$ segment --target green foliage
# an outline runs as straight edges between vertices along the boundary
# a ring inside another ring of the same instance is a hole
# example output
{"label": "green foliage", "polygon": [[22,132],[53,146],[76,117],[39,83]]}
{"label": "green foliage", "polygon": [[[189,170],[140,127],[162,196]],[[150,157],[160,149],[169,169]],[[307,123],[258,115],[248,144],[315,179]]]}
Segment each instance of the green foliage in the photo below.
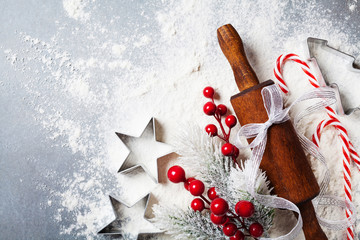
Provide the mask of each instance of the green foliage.
{"label": "green foliage", "polygon": [[196,212],[191,209],[183,210],[179,209],[162,207],[157,205],[153,208],[155,216],[154,221],[155,225],[162,229],[165,229],[168,233],[173,235],[175,239],[197,239],[201,240],[210,239],[225,239],[222,230],[217,226],[211,222],[209,212],[204,211],[204,213]]}
{"label": "green foliage", "polygon": [[[249,161],[245,161],[240,168],[229,157],[225,157],[221,152],[221,142],[204,134],[202,130],[198,128],[182,134],[179,138],[177,154],[181,155],[180,166],[191,169],[197,173],[196,178],[201,180],[209,187],[215,187],[218,195],[225,199],[229,203],[230,209],[234,210],[235,204],[240,200],[250,200],[254,205],[255,209],[255,213],[251,218],[244,220],[247,227],[255,221],[260,223],[264,228],[265,232],[264,236],[268,236],[267,232],[270,228],[272,224],[274,215],[274,209],[263,206],[253,198],[247,191],[247,180],[251,173],[252,163]],[[186,211],[156,206],[155,211],[155,222],[159,228],[167,230],[167,232],[173,234],[176,239],[225,239],[223,233],[216,225],[211,222],[208,211],[203,211],[203,213],[195,212],[190,209]],[[264,173],[259,170],[256,176],[256,189],[259,194],[270,194],[269,184]]]}

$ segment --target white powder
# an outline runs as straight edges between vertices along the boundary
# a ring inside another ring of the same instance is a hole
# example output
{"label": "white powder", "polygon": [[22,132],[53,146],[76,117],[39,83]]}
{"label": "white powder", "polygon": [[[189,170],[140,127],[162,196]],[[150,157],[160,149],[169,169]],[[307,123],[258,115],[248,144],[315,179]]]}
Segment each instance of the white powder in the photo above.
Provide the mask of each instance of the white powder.
{"label": "white powder", "polygon": [[[54,147],[60,146],[72,152],[74,174],[59,176],[54,172],[46,177],[60,183],[61,187],[51,192],[51,206],[60,205],[53,221],[63,227],[60,233],[90,239],[96,236],[96,232],[114,218],[107,194],[114,193],[132,203],[155,187],[144,175],[134,180],[116,173],[127,154],[125,147],[115,135],[115,131],[135,136],[139,135],[151,116],[156,117],[160,126],[159,139],[170,144],[174,141],[180,124],[197,124],[202,126],[215,121],[202,113],[202,106],[206,101],[202,95],[203,86],[212,85],[221,96],[219,101],[230,107],[229,97],[238,93],[230,66],[219,48],[216,37],[216,29],[225,23],[232,23],[242,37],[250,62],[261,81],[273,78],[272,68],[278,55],[291,51],[304,55],[304,42],[308,36],[328,39],[330,45],[358,57],[360,45],[354,36],[349,34],[341,22],[334,21],[331,10],[318,5],[316,1],[283,1],[279,0],[259,1],[245,0],[240,3],[234,0],[228,1],[220,7],[218,1],[174,1],[148,4],[157,8],[152,14],[137,8],[132,13],[134,17],[147,20],[140,25],[134,21],[135,31],[126,31],[120,15],[109,15],[99,7],[103,4],[94,1],[62,0],[66,15],[72,20],[58,23],[56,35],[44,41],[31,34],[20,33],[18,49],[7,49],[4,53],[10,64],[27,78],[20,83],[30,98],[28,106],[33,110],[33,116],[48,134],[48,138],[54,141]],[[335,133],[329,130],[322,137],[321,146],[333,175],[330,191],[342,197],[341,154]],[[181,187],[163,182],[167,167],[177,161],[172,158],[160,162],[161,184],[152,192],[159,201],[169,202],[173,201],[182,207],[187,207],[190,197]],[[288,67],[285,74],[292,94],[288,102],[311,88],[297,67]],[[358,128],[359,114],[342,117],[356,147],[360,149],[360,134]],[[304,120],[298,128],[310,138],[317,123],[324,115],[319,114]],[[273,231],[274,235],[285,233],[291,228],[290,223],[279,221]],[[330,239],[343,239],[343,232],[326,231]],[[354,197],[358,209],[360,201],[358,185],[354,184]],[[322,167],[312,160],[315,174],[320,176]],[[324,210],[326,216],[341,218],[330,210]],[[354,182],[359,179],[359,173],[353,171]],[[288,219],[289,214],[281,213],[278,218]],[[294,10],[287,11],[290,4]],[[355,7],[348,7],[352,11],[356,11]],[[151,33],[140,31],[151,29]],[[70,220],[62,217],[71,215]],[[104,18],[94,17],[105,14]],[[330,14],[322,15],[323,10]]]}
{"label": "white powder", "polygon": [[145,35],[146,36],[142,36],[139,40],[139,41],[134,42],[134,46],[139,47],[145,46],[145,45],[149,44],[151,40],[150,37],[149,37]]}
{"label": "white powder", "polygon": [[65,10],[69,17],[74,19],[76,20],[85,21],[89,20],[90,16],[90,13],[85,11],[85,8],[89,2],[90,1],[84,0],[64,0],[63,3],[64,10]]}
{"label": "white powder", "polygon": [[13,52],[9,49],[5,49],[7,50],[4,50],[4,52],[6,55],[7,60],[13,65],[18,61],[17,54],[11,53]]}
{"label": "white powder", "polygon": [[351,12],[354,12],[356,10],[358,2],[357,4],[357,2],[359,1],[355,0],[349,0],[348,3],[348,7]]}
{"label": "white powder", "polygon": [[118,57],[122,57],[121,56],[126,49],[127,48],[123,45],[118,44],[114,44],[112,47],[112,54],[113,52],[114,56]]}

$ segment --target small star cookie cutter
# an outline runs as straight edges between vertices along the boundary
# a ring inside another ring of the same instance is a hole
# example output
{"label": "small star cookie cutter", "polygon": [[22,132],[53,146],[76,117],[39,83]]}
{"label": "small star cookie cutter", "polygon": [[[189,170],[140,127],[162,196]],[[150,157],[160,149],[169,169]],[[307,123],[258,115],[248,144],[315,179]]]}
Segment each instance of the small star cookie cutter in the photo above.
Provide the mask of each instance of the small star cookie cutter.
{"label": "small star cookie cutter", "polygon": [[152,214],[149,208],[149,203],[154,201],[153,197],[151,192],[131,206],[129,206],[113,197],[111,195],[109,196],[115,218],[112,222],[103,227],[97,234],[106,235],[121,236],[126,239],[137,239],[140,234],[152,234],[163,233],[163,231],[156,228],[149,220]]}
{"label": "small star cookie cutter", "polygon": [[125,134],[116,132],[116,134],[129,150],[129,153],[125,160],[122,164],[118,172],[122,173],[126,173],[135,169],[140,166],[153,180],[154,182],[158,183],[158,159],[164,156],[173,152],[170,146],[157,140],[156,129],[156,125],[155,118],[152,117],[142,133],[139,137],[130,136]]}
{"label": "small star cookie cutter", "polygon": [[[150,193],[157,185],[149,175],[145,171],[141,166],[134,166],[134,167],[118,175],[120,181],[122,186],[118,191],[114,191],[110,193],[110,197],[111,196],[116,199],[120,199],[123,204],[130,206],[139,201]],[[137,185],[139,187],[133,187]]]}

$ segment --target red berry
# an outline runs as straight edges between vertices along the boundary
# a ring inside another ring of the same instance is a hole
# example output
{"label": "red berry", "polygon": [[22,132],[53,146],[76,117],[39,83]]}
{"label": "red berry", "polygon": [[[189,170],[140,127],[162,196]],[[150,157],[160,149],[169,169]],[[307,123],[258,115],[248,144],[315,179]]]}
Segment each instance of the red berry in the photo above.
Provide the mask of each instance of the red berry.
{"label": "red berry", "polygon": [[210,116],[215,114],[216,110],[216,105],[212,102],[208,102],[204,104],[203,110],[206,115],[210,115]]}
{"label": "red berry", "polygon": [[185,172],[183,168],[177,165],[173,166],[168,170],[168,171],[167,175],[169,180],[174,183],[185,182],[186,178],[185,177]]}
{"label": "red berry", "polygon": [[224,225],[223,228],[223,232],[225,235],[230,237],[231,236],[235,235],[235,234],[237,230],[237,226],[233,223],[228,223]]}
{"label": "red berry", "polygon": [[234,127],[236,125],[237,121],[237,120],[234,115],[231,115],[227,116],[225,120],[225,124],[230,128]]}
{"label": "red berry", "polygon": [[217,112],[222,116],[224,116],[227,112],[227,107],[223,104],[219,104],[217,107]]}
{"label": "red berry", "polygon": [[213,98],[214,93],[214,89],[212,87],[208,86],[209,87],[205,87],[203,90],[203,95],[207,98]]}
{"label": "red berry", "polygon": [[202,181],[198,180],[194,180],[190,182],[189,189],[190,193],[194,196],[198,196],[202,195],[205,189],[205,187]]}
{"label": "red berry", "polygon": [[189,191],[189,188],[190,182],[194,181],[192,180],[197,180],[195,178],[191,177],[187,179],[186,180],[184,183],[184,188]]}
{"label": "red berry", "polygon": [[205,128],[205,130],[208,134],[209,135],[212,137],[215,136],[217,136],[217,131],[218,131],[216,126],[213,124],[208,124]]}
{"label": "red berry", "polygon": [[[223,226],[229,222],[230,222],[230,219],[227,217],[225,222],[222,224]],[[222,216],[226,216],[228,215],[224,215]]]}
{"label": "red berry", "polygon": [[225,143],[222,147],[221,150],[223,155],[227,156],[231,156],[232,155],[234,151],[234,147],[233,145],[229,143]]}
{"label": "red berry", "polygon": [[227,221],[228,217],[226,215],[220,216],[216,215],[212,213],[211,212],[210,218],[213,223],[217,225],[223,224]]}
{"label": "red berry", "polygon": [[230,240],[243,240],[245,239],[245,235],[239,230],[238,229],[234,236],[230,237]]}
{"label": "red berry", "polygon": [[194,198],[196,199],[192,200],[191,204],[191,208],[195,211],[199,211],[201,212],[205,207],[204,201],[203,200],[199,198]]}
{"label": "red berry", "polygon": [[264,231],[262,225],[256,222],[254,223],[252,223],[249,227],[249,233],[252,235],[250,236],[256,237],[260,237],[263,233]]}
{"label": "red berry", "polygon": [[207,195],[210,200],[214,200],[214,199],[218,198],[218,196],[215,190],[215,187],[212,187],[208,189]]}
{"label": "red berry", "polygon": [[236,146],[232,146],[234,147],[234,151],[233,154],[234,158],[237,158],[239,155],[239,150]]}
{"label": "red berry", "polygon": [[224,215],[228,211],[229,207],[228,203],[222,198],[216,198],[211,202],[210,207],[211,212],[215,214],[216,215]]}
{"label": "red berry", "polygon": [[240,217],[247,218],[251,217],[254,213],[255,211],[253,203],[250,202],[245,200],[240,200],[235,206],[235,211]]}

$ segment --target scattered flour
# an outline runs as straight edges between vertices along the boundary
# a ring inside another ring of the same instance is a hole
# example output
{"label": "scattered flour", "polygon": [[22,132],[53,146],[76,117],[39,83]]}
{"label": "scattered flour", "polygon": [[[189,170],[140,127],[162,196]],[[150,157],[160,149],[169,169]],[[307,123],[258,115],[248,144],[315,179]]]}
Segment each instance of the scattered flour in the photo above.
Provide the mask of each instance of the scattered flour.
{"label": "scattered flour", "polygon": [[118,44],[114,44],[112,47],[112,51],[113,55],[117,57],[121,57],[121,56],[126,49],[127,48],[123,45]]}
{"label": "scattered flour", "polygon": [[[19,33],[21,47],[14,49],[7,47],[4,53],[11,66],[27,78],[20,85],[32,99],[28,107],[34,110],[33,116],[48,133],[48,139],[72,152],[73,172],[61,177],[53,173],[46,177],[61,185],[51,192],[51,201],[44,204],[50,207],[58,206],[57,214],[53,218],[54,223],[62,226],[60,234],[89,239],[96,238],[96,233],[114,218],[108,196],[111,192],[132,204],[151,189],[159,201],[172,201],[172,195],[180,190],[163,182],[155,188],[146,178],[133,179],[116,173],[125,157],[126,149],[115,135],[115,131],[138,136],[151,116],[156,117],[161,128],[159,139],[169,144],[173,143],[180,124],[190,123],[204,125],[212,121],[202,114],[202,106],[205,100],[200,93],[205,85],[212,85],[221,96],[219,100],[229,106],[229,98],[237,92],[231,69],[217,44],[216,29],[225,23],[232,23],[242,37],[250,62],[261,81],[273,78],[272,67],[278,55],[288,52],[295,52],[306,56],[304,43],[307,37],[316,37],[329,40],[329,45],[359,57],[360,42],[356,42],[356,37],[348,33],[342,22],[332,21],[331,9],[318,5],[317,1],[283,1],[279,0],[259,1],[228,1],[220,7],[218,1],[205,1],[187,0],[156,3],[150,1],[132,12],[138,19],[147,19],[141,24],[132,19],[138,31],[129,31],[120,17],[99,11],[102,3],[86,0],[63,0],[63,6],[67,16],[77,21],[75,25],[68,21],[57,24],[57,33],[50,39],[42,40],[29,33]],[[330,192],[341,195],[342,191],[341,162],[339,144],[333,131],[329,130],[323,135],[321,146],[333,175]],[[289,67],[286,72],[291,94],[286,101],[290,102],[304,91],[311,88],[299,70]],[[359,114],[343,117],[346,126],[354,140],[355,146],[360,149],[360,134],[358,128]],[[303,121],[298,128],[310,138],[317,123],[325,115],[319,114]],[[285,233],[292,227],[280,220],[273,234]],[[330,239],[343,239],[343,232],[326,231]],[[360,197],[359,186],[355,183],[354,188],[356,204],[359,210]],[[321,165],[311,159],[315,175],[321,176]],[[166,166],[177,160],[171,159],[161,163],[159,167],[165,173]],[[338,218],[343,217],[325,209],[324,215]],[[148,13],[143,9],[156,6],[155,13]],[[349,4],[349,11],[357,11],[354,1]],[[359,174],[354,171],[354,179],[359,179]],[[105,18],[95,18],[100,12]],[[323,15],[319,8],[330,14]],[[280,217],[289,215],[280,212]],[[168,239],[165,235],[158,238]]]}
{"label": "scattered flour", "polygon": [[151,40],[150,37],[149,37],[145,35],[146,36],[142,36],[139,40],[139,41],[134,42],[134,46],[139,47],[145,46],[145,45],[149,44]]}
{"label": "scattered flour", "polygon": [[352,0],[348,1],[348,6],[350,11],[353,12],[356,10],[358,2],[357,0]]}
{"label": "scattered flour", "polygon": [[90,13],[85,11],[86,6],[88,5],[90,1],[86,0],[64,0],[63,3],[63,5],[64,9],[70,18],[84,22],[90,19]]}

